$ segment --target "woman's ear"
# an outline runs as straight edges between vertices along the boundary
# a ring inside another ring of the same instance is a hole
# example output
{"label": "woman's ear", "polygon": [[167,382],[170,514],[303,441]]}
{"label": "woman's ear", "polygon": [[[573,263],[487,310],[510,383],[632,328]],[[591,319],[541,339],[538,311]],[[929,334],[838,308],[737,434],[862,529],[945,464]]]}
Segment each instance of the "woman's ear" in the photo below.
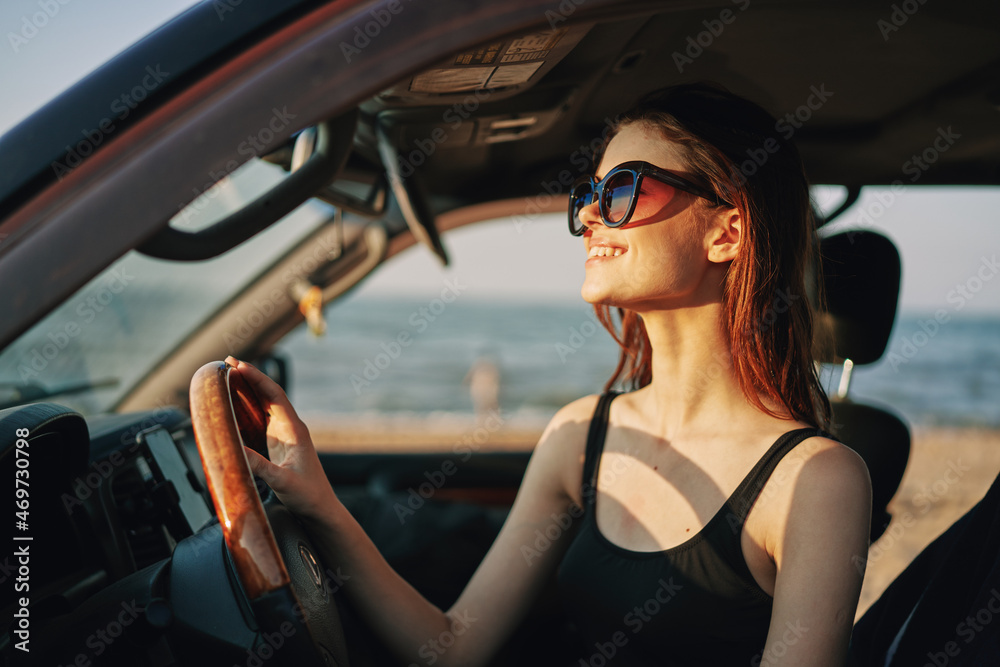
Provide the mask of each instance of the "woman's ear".
{"label": "woman's ear", "polygon": [[708,240],[709,244],[708,253],[709,261],[717,263],[729,262],[736,258],[739,246],[742,240],[742,217],[738,209],[734,207],[724,209],[715,213],[713,217]]}

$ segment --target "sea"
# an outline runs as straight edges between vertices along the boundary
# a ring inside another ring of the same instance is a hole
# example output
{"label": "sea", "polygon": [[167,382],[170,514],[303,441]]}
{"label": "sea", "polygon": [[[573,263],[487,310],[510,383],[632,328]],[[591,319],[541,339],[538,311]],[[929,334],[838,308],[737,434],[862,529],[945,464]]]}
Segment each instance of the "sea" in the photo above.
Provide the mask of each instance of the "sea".
{"label": "sea", "polygon": [[[289,394],[298,411],[308,418],[338,421],[400,421],[429,418],[463,420],[474,415],[470,378],[484,368],[494,368],[499,374],[498,410],[510,424],[540,429],[561,406],[581,396],[601,391],[617,363],[618,347],[595,319],[590,306],[572,304],[452,301],[370,297],[363,299],[348,298],[326,309],[327,332],[319,337],[300,327],[279,345],[278,352],[289,359]],[[1000,428],[1000,315],[951,313],[937,321],[932,313],[904,312],[899,315],[885,354],[878,362],[853,368],[849,399],[892,410],[912,426],[935,426]],[[821,376],[829,394],[837,392],[842,368],[826,366]]]}

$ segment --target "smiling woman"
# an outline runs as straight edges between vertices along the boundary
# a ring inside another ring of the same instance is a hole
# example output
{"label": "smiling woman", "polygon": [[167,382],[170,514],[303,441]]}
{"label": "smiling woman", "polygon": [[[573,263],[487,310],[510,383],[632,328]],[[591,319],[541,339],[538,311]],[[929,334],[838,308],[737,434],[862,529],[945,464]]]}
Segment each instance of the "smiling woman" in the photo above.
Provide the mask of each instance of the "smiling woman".
{"label": "smiling woman", "polygon": [[[589,250],[582,293],[607,323],[615,307],[623,324],[621,361],[610,382],[633,389],[611,405],[615,392],[579,399],[560,410],[542,435],[504,528],[469,584],[445,614],[401,581],[333,492],[320,467],[310,434],[279,386],[248,364],[229,359],[255,388],[272,417],[268,427],[270,461],[248,449],[251,467],[310,528],[326,557],[361,575],[345,589],[374,630],[401,659],[416,660],[420,637],[439,635],[465,615],[492,621],[467,628],[440,659],[445,664],[484,664],[558,566],[558,582],[568,608],[587,645],[613,638],[615,664],[729,664],[786,656],[797,664],[840,665],[845,658],[863,573],[849,565],[866,554],[871,488],[863,461],[824,432],[830,411],[811,359],[812,330],[808,299],[795,300],[766,321],[775,290],[806,295],[805,275],[814,232],[805,177],[795,148],[786,143],[750,175],[740,171],[734,158],[769,138],[775,120],[753,104],[716,88],[688,85],[656,93],[621,118],[601,157],[596,185],[586,180],[570,200],[571,231],[581,233]],[[533,534],[554,520],[559,526],[524,565],[518,561]],[[622,617],[655,605],[632,637],[618,630]],[[769,628],[801,627],[817,629],[790,640]],[[823,509],[832,504],[841,510],[832,521]],[[714,362],[721,371],[708,376],[701,371]],[[650,600],[658,582],[667,588]],[[563,516],[583,518],[563,526]]]}
{"label": "smiling woman", "polygon": [[[657,184],[645,187],[635,178],[619,193],[633,202],[608,226],[616,211],[602,196],[572,212],[585,227],[584,243],[624,250],[609,257],[591,254],[583,293],[623,348],[618,367],[608,384],[635,389],[610,407],[614,394],[606,394],[594,412],[583,475],[588,521],[569,548],[559,578],[589,635],[612,632],[608,620],[639,604],[653,582],[674,576],[683,592],[655,621],[663,629],[622,649],[633,660],[651,661],[668,654],[680,665],[707,660],[725,665],[755,659],[770,663],[774,656],[789,654],[795,663],[835,664],[844,657],[861,578],[837,565],[864,551],[869,494],[867,476],[853,452],[829,439],[829,406],[813,365],[810,302],[803,298],[778,311],[771,306],[778,290],[798,295],[816,291],[806,284],[806,267],[816,246],[806,181],[795,147],[773,136],[774,120],[758,107],[718,89],[684,86],[651,94],[623,116],[601,158],[598,171],[610,183],[623,164],[642,159],[703,186]],[[840,493],[829,487],[804,487],[816,472],[849,490],[840,499],[849,509],[840,523],[809,536],[832,553],[804,560],[803,526],[816,519],[810,504],[836,501]],[[789,646],[768,629],[807,619],[824,630]],[[616,480],[597,480],[602,461],[622,458],[640,464]],[[777,146],[769,159],[749,172],[739,169],[740,158],[765,143]],[[809,579],[826,593],[825,611],[810,618]],[[646,509],[653,507],[679,507],[667,521]],[[612,326],[611,309],[618,311],[621,333]],[[699,371],[717,365],[713,376]]]}
{"label": "smiling woman", "polygon": [[[805,176],[795,147],[771,132],[772,119],[758,107],[718,92],[681,88],[661,97],[650,97],[622,118],[620,127],[629,132],[636,150],[661,135],[675,146],[662,159],[689,165],[701,181],[717,184],[720,194],[708,193],[689,183],[686,190],[708,201],[714,209],[739,209],[743,218],[735,232],[743,234],[731,265],[726,265],[723,293],[724,325],[738,380],[749,401],[769,414],[776,415],[761,398],[781,406],[784,413],[824,426],[829,422],[829,406],[812,365],[812,330],[809,300],[796,298],[781,310],[773,308],[774,295],[816,293],[817,285],[806,285],[806,267],[817,260],[814,226]],[[606,387],[621,379],[640,387],[650,382],[649,342],[642,322],[620,310],[623,319],[621,337],[611,332],[624,346],[618,370]],[[738,161],[753,149],[744,147],[754,141],[774,147],[769,160],[747,171]],[[643,267],[645,276],[662,280],[679,266],[661,251],[662,267]],[[640,181],[631,186],[632,199],[615,227],[627,224],[634,208]],[[668,210],[654,206],[631,227],[659,220]],[[733,125],[722,121],[721,100],[731,105]],[[611,323],[609,309],[598,307],[598,314],[608,327]],[[645,197],[666,206],[670,199],[654,193]],[[615,164],[620,155],[604,156],[605,164]],[[608,215],[601,206],[601,218],[606,228]],[[687,248],[683,256],[697,256],[693,248]],[[729,197],[737,206],[724,202]]]}

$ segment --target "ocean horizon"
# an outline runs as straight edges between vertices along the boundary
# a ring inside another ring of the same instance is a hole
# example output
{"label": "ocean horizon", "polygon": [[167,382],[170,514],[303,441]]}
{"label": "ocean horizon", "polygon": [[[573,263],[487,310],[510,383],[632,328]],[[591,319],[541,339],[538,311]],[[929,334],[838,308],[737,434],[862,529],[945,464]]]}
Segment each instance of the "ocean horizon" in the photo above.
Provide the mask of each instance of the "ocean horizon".
{"label": "ocean horizon", "polygon": [[[581,396],[600,392],[617,363],[617,345],[596,321],[588,304],[534,303],[457,299],[450,303],[418,297],[367,297],[361,299],[349,298],[326,309],[327,333],[318,339],[301,328],[284,339],[277,350],[291,359],[289,395],[303,416],[332,421],[425,418],[430,415],[445,421],[467,419],[475,413],[467,377],[476,361],[487,360],[499,370],[499,409],[509,423],[541,428],[560,407]],[[1000,427],[1000,315],[946,312],[948,318],[936,317],[934,310],[914,309],[899,313],[886,352],[877,363],[854,367],[849,398],[893,410],[912,426]],[[840,369],[826,367],[822,375],[828,394],[836,393]]]}

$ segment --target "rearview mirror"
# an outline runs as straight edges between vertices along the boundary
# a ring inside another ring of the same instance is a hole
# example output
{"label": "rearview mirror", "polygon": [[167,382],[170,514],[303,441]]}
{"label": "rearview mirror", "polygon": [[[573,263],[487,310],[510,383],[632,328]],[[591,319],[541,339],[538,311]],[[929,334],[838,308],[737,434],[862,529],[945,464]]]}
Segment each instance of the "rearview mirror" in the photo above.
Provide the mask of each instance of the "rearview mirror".
{"label": "rearview mirror", "polygon": [[285,179],[249,203],[206,228],[196,231],[185,231],[167,225],[137,249],[142,253],[155,258],[186,261],[202,260],[217,256],[233,248],[283,217],[330,184],[341,170],[351,149],[357,120],[357,110],[352,111],[340,117],[317,125],[313,145],[306,160]]}

